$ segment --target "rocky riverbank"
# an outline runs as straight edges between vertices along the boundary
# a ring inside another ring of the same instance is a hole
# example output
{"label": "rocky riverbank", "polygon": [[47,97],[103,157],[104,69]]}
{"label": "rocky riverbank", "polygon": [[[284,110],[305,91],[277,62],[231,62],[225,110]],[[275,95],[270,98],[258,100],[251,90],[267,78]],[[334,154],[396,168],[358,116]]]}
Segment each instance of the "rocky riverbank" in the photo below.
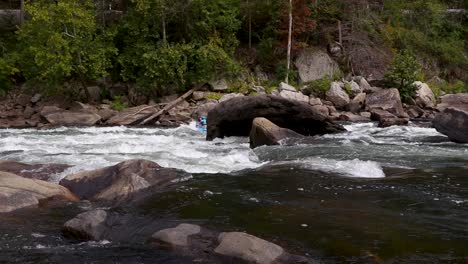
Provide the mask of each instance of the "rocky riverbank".
{"label": "rocky riverbank", "polygon": [[[291,111],[296,106],[294,131],[307,135],[329,133],[328,129],[312,132],[312,128],[307,128],[306,112],[313,112],[316,120],[362,122],[377,121],[380,127],[386,127],[394,125],[406,125],[410,120],[432,122],[437,114],[447,117],[436,119],[434,126],[441,132],[447,135],[456,142],[466,142],[466,132],[448,119],[466,120],[467,94],[446,95],[441,97],[438,105],[432,91],[426,83],[416,82],[417,92],[410,104],[403,104],[398,90],[373,87],[362,77],[355,77],[347,81],[333,81],[324,98],[314,97],[310,92],[310,88],[306,85],[298,89],[282,82],[277,89],[268,92],[268,97],[293,103],[283,104],[283,113],[278,113],[257,111],[258,106],[252,106],[253,101],[265,109],[275,109],[275,107],[262,102],[261,95],[267,96],[265,88],[258,86],[252,87],[244,93],[228,93],[228,86],[218,84],[206,84],[188,97],[178,101],[173,108],[168,109],[164,108],[176,100],[178,96],[169,96],[161,98],[159,103],[142,99],[135,101],[143,104],[127,108],[121,111],[112,109],[111,102],[87,104],[76,102],[69,102],[58,99],[45,98],[39,94],[30,95],[22,94],[10,94],[0,104],[0,128],[48,128],[60,126],[138,126],[150,116],[159,115],[144,126],[174,127],[197,119],[201,116],[207,116],[210,111],[216,108],[208,119],[208,126],[215,127],[217,122],[230,123],[230,127],[212,129],[208,131],[208,139],[238,134],[248,136],[254,118],[268,115],[272,122],[281,127],[292,128],[284,125],[292,113],[284,111],[287,107]],[[454,108],[464,112],[454,117],[450,112],[442,113],[446,108]],[[458,131],[459,136],[450,136],[452,128]],[[234,117],[229,120],[225,119],[229,112]],[[241,113],[245,117],[242,121],[237,113]],[[224,119],[215,118],[216,113]],[[237,98],[228,104],[222,103]],[[246,131],[239,134],[237,129]]]}

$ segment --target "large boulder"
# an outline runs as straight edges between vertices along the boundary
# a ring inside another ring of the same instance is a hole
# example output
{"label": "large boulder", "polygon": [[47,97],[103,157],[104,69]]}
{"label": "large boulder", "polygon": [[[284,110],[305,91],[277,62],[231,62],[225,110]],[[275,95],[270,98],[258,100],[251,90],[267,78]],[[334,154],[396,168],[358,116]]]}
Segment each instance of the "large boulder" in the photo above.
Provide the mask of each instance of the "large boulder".
{"label": "large boulder", "polygon": [[431,108],[435,106],[435,97],[433,92],[427,84],[419,81],[417,81],[412,84],[416,87],[417,87],[415,99],[416,105],[422,108]]}
{"label": "large boulder", "polygon": [[108,125],[115,125],[122,126],[135,125],[144,119],[157,112],[158,108],[155,106],[141,105],[139,106],[130,108],[123,110],[125,111],[120,112],[109,119],[106,123]]}
{"label": "large boulder", "polygon": [[55,199],[66,201],[78,201],[79,199],[67,189],[62,186],[44,181],[33,179],[29,179],[13,174],[5,172],[0,172],[0,213],[10,212],[18,209],[37,206],[44,201]]}
{"label": "large boulder", "polygon": [[207,140],[212,140],[217,137],[222,138],[226,136],[248,136],[251,130],[253,120],[257,117],[264,117],[281,127],[290,129],[302,135],[312,135],[341,132],[346,130],[342,126],[334,123],[329,120],[327,116],[321,113],[308,104],[285,99],[274,95],[255,95],[257,96],[239,97],[220,103],[208,113],[207,122]]}
{"label": "large boulder", "polygon": [[82,111],[68,111],[58,108],[54,110],[50,109],[51,108],[47,108],[40,112],[41,116],[45,118],[49,123],[55,126],[94,126],[97,122],[101,120],[101,117],[95,113],[88,112]]}
{"label": "large boulder", "polygon": [[275,244],[243,232],[229,232],[225,233],[221,233],[218,238],[220,243],[214,250],[216,253],[232,257],[238,258],[251,263],[262,264],[270,264],[275,262],[284,252],[283,248]]}
{"label": "large boulder", "polygon": [[0,160],[0,171],[8,172],[14,174],[27,178],[37,179],[42,180],[49,181],[53,175],[60,173],[64,171],[71,166],[63,164],[34,164],[32,165],[14,161],[6,160]]}
{"label": "large boulder", "polygon": [[152,238],[173,246],[189,246],[189,236],[197,234],[201,232],[201,227],[197,225],[189,224],[181,224],[176,227],[164,229],[157,232],[153,234]]}
{"label": "large boulder", "polygon": [[315,49],[307,49],[300,52],[300,53],[295,61],[295,65],[298,70],[299,76],[302,82],[308,82],[316,80],[321,79],[328,76],[333,76],[340,72],[338,64],[325,52],[321,50]]}
{"label": "large boulder", "polygon": [[279,145],[281,140],[288,138],[292,138],[303,137],[302,135],[295,132],[289,129],[282,128],[276,125],[267,119],[260,117],[254,119],[251,132],[250,133],[250,147],[255,148],[264,145]]}
{"label": "large boulder", "polygon": [[460,109],[448,107],[442,112],[437,115],[433,121],[433,125],[437,131],[448,136],[450,140],[455,142],[462,143],[468,143],[468,111],[464,111]]}
{"label": "large boulder", "polygon": [[352,99],[348,106],[348,110],[351,112],[355,113],[359,113],[360,111],[364,109],[366,98],[366,93],[359,93]]}
{"label": "large boulder", "polygon": [[115,165],[91,171],[85,171],[67,176],[60,181],[60,185],[65,186],[82,199],[104,201],[111,202],[117,204],[130,199],[139,192],[151,188],[161,189],[189,175],[182,171],[170,168],[163,168],[156,163],[148,160],[135,159],[122,162]]}
{"label": "large boulder", "polygon": [[403,108],[399,92],[395,87],[390,89],[384,89],[367,95],[366,100],[366,111],[370,111],[374,109],[381,109],[389,112],[398,117],[408,117]]}
{"label": "large boulder", "polygon": [[468,93],[459,93],[457,94],[448,94],[441,97],[441,103],[437,105],[437,109],[442,112],[443,111],[448,107],[455,108],[466,111],[468,111]]}
{"label": "large boulder", "polygon": [[350,100],[349,96],[343,88],[344,84],[341,82],[332,82],[332,83],[329,89],[326,93],[326,99],[331,102],[332,102],[335,107],[339,109],[343,109],[349,104]]}

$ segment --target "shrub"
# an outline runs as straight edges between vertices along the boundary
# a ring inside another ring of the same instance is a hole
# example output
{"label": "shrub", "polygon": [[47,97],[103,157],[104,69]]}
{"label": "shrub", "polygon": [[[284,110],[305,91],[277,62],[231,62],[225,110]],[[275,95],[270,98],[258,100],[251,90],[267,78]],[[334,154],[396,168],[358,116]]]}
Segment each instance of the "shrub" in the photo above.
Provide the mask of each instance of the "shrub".
{"label": "shrub", "polygon": [[206,100],[207,99],[210,99],[219,100],[223,95],[219,93],[209,93],[205,95]]}
{"label": "shrub", "polygon": [[404,50],[397,54],[395,58],[391,64],[384,78],[385,83],[389,87],[395,87],[399,89],[403,101],[408,101],[414,96],[416,87],[412,84],[418,79],[418,74],[421,67],[414,56],[407,50]]}
{"label": "shrub", "polygon": [[321,79],[312,81],[308,83],[307,83],[306,87],[308,88],[304,89],[304,93],[318,97],[323,98],[325,97],[326,93],[329,89],[332,82],[333,81],[331,77],[326,77]]}
{"label": "shrub", "polygon": [[111,102],[110,107],[114,110],[121,111],[125,109],[126,107],[124,103],[122,101],[120,96],[115,96],[113,101]]}

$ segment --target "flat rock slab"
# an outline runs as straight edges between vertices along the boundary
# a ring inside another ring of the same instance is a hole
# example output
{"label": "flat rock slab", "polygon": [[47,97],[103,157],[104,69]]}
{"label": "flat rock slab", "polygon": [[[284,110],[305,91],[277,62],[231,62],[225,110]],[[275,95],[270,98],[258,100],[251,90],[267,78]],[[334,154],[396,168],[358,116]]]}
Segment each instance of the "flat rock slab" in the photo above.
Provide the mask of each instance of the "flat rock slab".
{"label": "flat rock slab", "polygon": [[0,172],[0,213],[10,212],[22,208],[38,206],[41,201],[45,201],[51,199],[59,199],[65,201],[78,201],[79,199],[67,189],[62,186],[44,181],[24,178],[17,175],[5,172]]}

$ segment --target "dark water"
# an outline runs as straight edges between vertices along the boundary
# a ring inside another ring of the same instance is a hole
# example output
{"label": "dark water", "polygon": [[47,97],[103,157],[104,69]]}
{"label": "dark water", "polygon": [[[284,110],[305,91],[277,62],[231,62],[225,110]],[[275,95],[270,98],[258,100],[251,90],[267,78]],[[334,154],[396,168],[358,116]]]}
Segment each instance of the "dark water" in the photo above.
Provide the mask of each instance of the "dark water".
{"label": "dark water", "polygon": [[[191,260],[152,247],[147,238],[156,230],[182,222],[196,223],[220,231],[228,230],[245,231],[278,244],[295,253],[308,256],[322,263],[468,263],[468,145],[459,145],[448,142],[446,138],[429,128],[408,127],[376,128],[370,124],[346,126],[351,131],[340,135],[311,138],[301,142],[294,142],[292,146],[262,147],[250,153],[245,140],[239,139],[206,143],[196,135],[186,131],[174,131],[171,135],[175,143],[182,138],[193,142],[194,150],[204,154],[220,150],[218,162],[202,161],[201,166],[206,172],[193,173],[193,178],[184,182],[175,189],[156,195],[137,207],[119,208],[120,212],[133,217],[125,226],[116,226],[116,233],[122,234],[111,241],[79,242],[65,239],[60,232],[63,223],[85,209],[74,204],[63,208],[27,210],[13,214],[0,216],[0,263],[191,263]],[[23,159],[16,151],[31,143],[2,149],[4,157],[19,160],[41,160],[34,155],[38,150],[23,151]],[[247,167],[229,171],[228,167],[237,166],[236,157],[248,160]],[[131,155],[143,155],[161,161],[160,154],[141,151]],[[186,170],[194,172],[199,158],[194,156],[186,162],[192,166]],[[39,142],[44,138],[31,133],[20,137]],[[65,130],[52,135],[70,138],[70,132]],[[113,160],[120,155],[124,160],[129,154],[113,152]],[[126,135],[146,132],[118,131]],[[73,154],[79,159],[85,159],[82,154]],[[207,154],[204,159],[217,159]],[[56,154],[58,162],[64,157]],[[15,130],[10,137],[18,137]],[[218,173],[206,173],[217,169]]]}

